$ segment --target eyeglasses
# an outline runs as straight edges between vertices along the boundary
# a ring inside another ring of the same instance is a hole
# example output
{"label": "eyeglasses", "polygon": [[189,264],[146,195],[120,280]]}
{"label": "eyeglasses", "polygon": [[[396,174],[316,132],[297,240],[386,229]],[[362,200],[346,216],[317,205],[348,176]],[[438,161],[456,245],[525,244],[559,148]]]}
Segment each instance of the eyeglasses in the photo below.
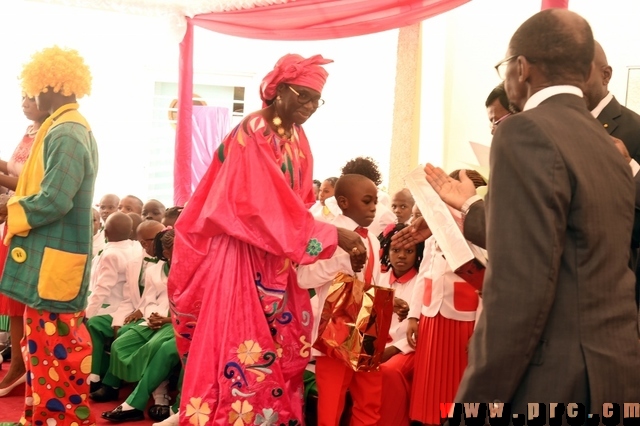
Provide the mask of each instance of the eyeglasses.
{"label": "eyeglasses", "polygon": [[313,98],[306,93],[299,93],[294,89],[291,86],[287,85],[287,86],[292,92],[298,96],[298,102],[303,105],[309,103],[307,102],[312,102],[312,105],[316,108],[318,108],[325,104],[324,100],[318,97],[317,98]]}
{"label": "eyeglasses", "polygon": [[490,128],[493,130],[496,127],[505,119],[511,115],[512,115],[512,113],[508,113],[496,120],[492,120],[490,124]]}
{"label": "eyeglasses", "polygon": [[520,55],[513,55],[504,59],[497,64],[496,64],[494,68],[495,68],[498,75],[501,80],[505,80],[506,73],[506,69],[509,62],[518,57]]}

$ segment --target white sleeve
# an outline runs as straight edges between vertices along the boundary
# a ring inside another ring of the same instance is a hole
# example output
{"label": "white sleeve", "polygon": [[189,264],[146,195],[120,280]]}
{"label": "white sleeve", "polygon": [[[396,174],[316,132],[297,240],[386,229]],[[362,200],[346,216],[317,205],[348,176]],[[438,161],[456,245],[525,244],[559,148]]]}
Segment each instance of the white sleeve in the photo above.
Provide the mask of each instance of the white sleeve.
{"label": "white sleeve", "polygon": [[118,283],[118,257],[112,252],[104,252],[101,256],[97,266],[95,277],[95,284],[92,292],[88,299],[88,305],[86,309],[86,317],[90,318],[96,315],[98,311],[110,295],[113,288]]}
{"label": "white sleeve", "polygon": [[353,275],[351,266],[350,257],[347,253],[340,249],[340,252],[336,251],[335,255],[329,259],[321,260],[309,265],[300,265],[297,270],[298,284],[302,289],[318,288],[324,285],[332,283],[337,273],[342,272]]}

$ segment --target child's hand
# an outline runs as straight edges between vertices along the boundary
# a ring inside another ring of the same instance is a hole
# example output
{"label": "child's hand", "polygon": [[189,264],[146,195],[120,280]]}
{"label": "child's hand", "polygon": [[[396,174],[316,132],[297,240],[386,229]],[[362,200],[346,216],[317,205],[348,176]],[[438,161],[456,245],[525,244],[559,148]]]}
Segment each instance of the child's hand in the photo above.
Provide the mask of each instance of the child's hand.
{"label": "child's hand", "polygon": [[152,313],[150,317],[149,317],[147,321],[150,329],[155,330],[157,330],[163,326],[163,325],[171,322],[171,318],[158,315],[157,313]]}
{"label": "child's hand", "polygon": [[395,355],[401,352],[399,349],[394,346],[390,346],[386,348],[385,349],[381,357],[381,363],[383,363],[387,361],[393,357]]}
{"label": "child's hand", "polygon": [[415,349],[417,344],[418,332],[418,320],[415,318],[409,318],[407,328],[407,341],[411,348]]}
{"label": "child's hand", "polygon": [[141,311],[140,310],[136,310],[125,318],[124,323],[124,324],[128,324],[132,322],[134,322],[142,318],[143,315]]}
{"label": "child's hand", "polygon": [[113,338],[116,339],[117,337],[118,332],[121,327],[119,326],[115,326],[111,327],[113,328]]}
{"label": "child's hand", "polygon": [[409,312],[409,306],[406,301],[396,297],[395,299],[394,297],[394,311],[398,316],[401,323],[407,316]]}

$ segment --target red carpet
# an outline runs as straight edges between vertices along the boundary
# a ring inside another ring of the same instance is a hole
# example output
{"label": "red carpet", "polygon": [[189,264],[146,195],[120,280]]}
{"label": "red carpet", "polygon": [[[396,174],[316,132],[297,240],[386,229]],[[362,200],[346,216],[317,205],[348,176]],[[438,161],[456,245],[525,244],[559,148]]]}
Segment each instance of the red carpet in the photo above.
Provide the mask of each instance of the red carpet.
{"label": "red carpet", "polygon": [[[14,388],[10,394],[4,397],[0,398],[0,422],[18,422],[22,414],[24,406],[24,384]],[[120,390],[121,401],[116,402],[98,403],[91,403],[91,409],[97,420],[97,425],[105,426],[109,425],[111,426],[115,424],[105,420],[100,417],[101,413],[113,409],[126,399],[128,395],[134,388],[130,385]],[[127,423],[133,426],[149,426],[154,422],[148,418],[147,420]],[[0,365],[0,380],[4,377],[9,367],[8,363],[4,363]]]}

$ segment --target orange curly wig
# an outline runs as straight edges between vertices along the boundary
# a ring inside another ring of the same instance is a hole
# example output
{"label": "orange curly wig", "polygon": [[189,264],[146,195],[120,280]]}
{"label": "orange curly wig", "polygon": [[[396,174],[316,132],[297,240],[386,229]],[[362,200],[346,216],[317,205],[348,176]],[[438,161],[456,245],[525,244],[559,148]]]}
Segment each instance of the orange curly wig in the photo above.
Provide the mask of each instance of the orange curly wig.
{"label": "orange curly wig", "polygon": [[23,91],[31,98],[42,92],[47,92],[49,87],[56,93],[68,96],[74,95],[79,98],[90,94],[92,78],[89,68],[76,50],[60,48],[56,46],[41,50],[32,55],[31,61],[24,66],[20,76]]}

